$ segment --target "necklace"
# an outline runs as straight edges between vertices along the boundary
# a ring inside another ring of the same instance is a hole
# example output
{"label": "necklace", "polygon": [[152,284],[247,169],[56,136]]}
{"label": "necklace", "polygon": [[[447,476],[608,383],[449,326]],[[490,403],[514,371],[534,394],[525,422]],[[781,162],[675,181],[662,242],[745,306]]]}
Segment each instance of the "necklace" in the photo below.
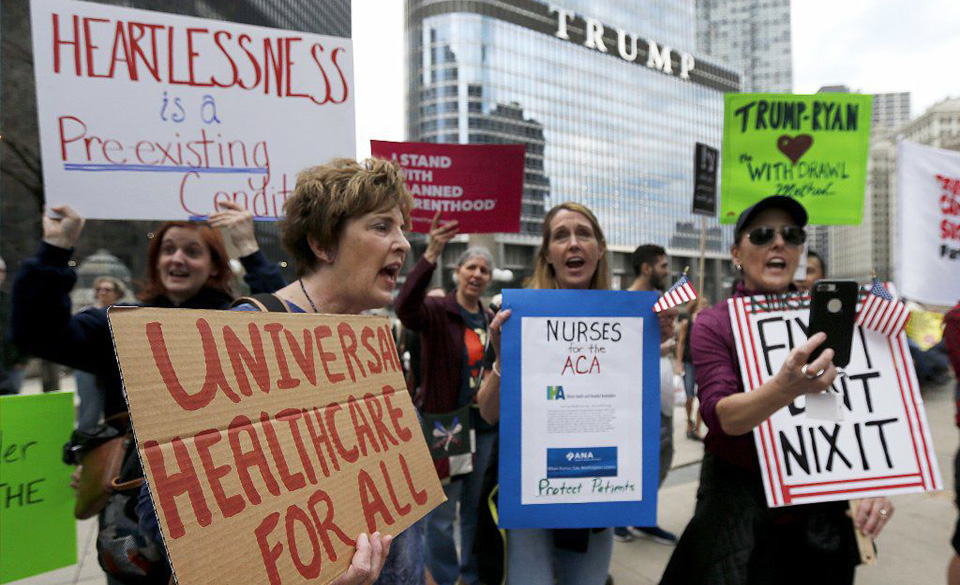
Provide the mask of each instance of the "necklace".
{"label": "necklace", "polygon": [[308,301],[314,313],[319,313],[319,312],[311,297],[307,292],[302,279],[299,279],[300,288]]}

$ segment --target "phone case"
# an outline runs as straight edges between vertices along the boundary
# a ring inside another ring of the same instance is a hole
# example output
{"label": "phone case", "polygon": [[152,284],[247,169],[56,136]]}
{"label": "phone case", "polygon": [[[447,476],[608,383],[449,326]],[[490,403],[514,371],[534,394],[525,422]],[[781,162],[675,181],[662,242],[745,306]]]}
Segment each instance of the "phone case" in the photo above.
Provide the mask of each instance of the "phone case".
{"label": "phone case", "polygon": [[851,280],[821,280],[814,283],[811,293],[809,337],[819,332],[826,332],[827,340],[812,352],[808,363],[813,362],[826,348],[833,348],[835,355],[832,361],[836,367],[845,367],[849,364],[856,319],[856,306],[859,289],[858,283]]}

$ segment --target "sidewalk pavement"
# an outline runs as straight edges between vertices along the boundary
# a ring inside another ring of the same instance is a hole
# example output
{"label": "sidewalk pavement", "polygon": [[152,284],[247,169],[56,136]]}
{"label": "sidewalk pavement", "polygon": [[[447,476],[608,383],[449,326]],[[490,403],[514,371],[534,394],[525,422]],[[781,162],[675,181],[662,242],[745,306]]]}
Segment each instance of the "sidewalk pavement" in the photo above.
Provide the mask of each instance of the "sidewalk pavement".
{"label": "sidewalk pavement", "polygon": [[[896,508],[895,514],[878,540],[878,561],[874,566],[858,568],[856,583],[860,585],[897,585],[905,583],[932,584],[945,582],[946,565],[953,553],[950,540],[957,516],[953,494],[953,458],[958,446],[958,434],[954,422],[953,380],[947,384],[921,388],[939,465],[946,491],[937,493],[912,494],[892,498]],[[659,494],[659,526],[680,535],[692,516],[704,444],[686,438],[686,416],[682,406],[677,406],[674,417],[675,454],[671,472]],[[615,542],[610,572],[618,585],[650,585],[658,583],[674,548],[643,538],[627,543]],[[96,519],[78,522],[78,565],[15,582],[10,585],[107,585],[97,562],[95,543]],[[72,378],[64,378],[63,390],[71,389]],[[26,393],[38,392],[39,388],[28,387]]]}

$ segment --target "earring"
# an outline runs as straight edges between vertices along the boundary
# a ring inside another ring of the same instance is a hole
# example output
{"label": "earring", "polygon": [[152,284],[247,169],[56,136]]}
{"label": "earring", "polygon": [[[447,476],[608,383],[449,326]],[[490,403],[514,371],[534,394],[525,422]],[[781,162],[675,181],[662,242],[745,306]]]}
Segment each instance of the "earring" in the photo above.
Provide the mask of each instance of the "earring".
{"label": "earring", "polygon": [[738,271],[742,271],[742,265],[738,263],[735,263],[734,265],[736,270]]}

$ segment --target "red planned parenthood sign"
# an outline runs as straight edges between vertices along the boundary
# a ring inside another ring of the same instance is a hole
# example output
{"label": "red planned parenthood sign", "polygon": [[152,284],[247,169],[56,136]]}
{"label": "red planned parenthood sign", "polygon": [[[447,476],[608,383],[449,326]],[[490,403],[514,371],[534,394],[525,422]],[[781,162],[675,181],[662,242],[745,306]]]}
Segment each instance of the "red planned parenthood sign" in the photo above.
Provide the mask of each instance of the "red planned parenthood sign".
{"label": "red planned parenthood sign", "polygon": [[462,145],[371,141],[372,156],[397,161],[403,169],[407,185],[415,200],[412,216],[413,232],[428,233],[432,219],[438,210],[445,221],[458,220],[460,233],[519,233],[525,157],[525,145]]}

